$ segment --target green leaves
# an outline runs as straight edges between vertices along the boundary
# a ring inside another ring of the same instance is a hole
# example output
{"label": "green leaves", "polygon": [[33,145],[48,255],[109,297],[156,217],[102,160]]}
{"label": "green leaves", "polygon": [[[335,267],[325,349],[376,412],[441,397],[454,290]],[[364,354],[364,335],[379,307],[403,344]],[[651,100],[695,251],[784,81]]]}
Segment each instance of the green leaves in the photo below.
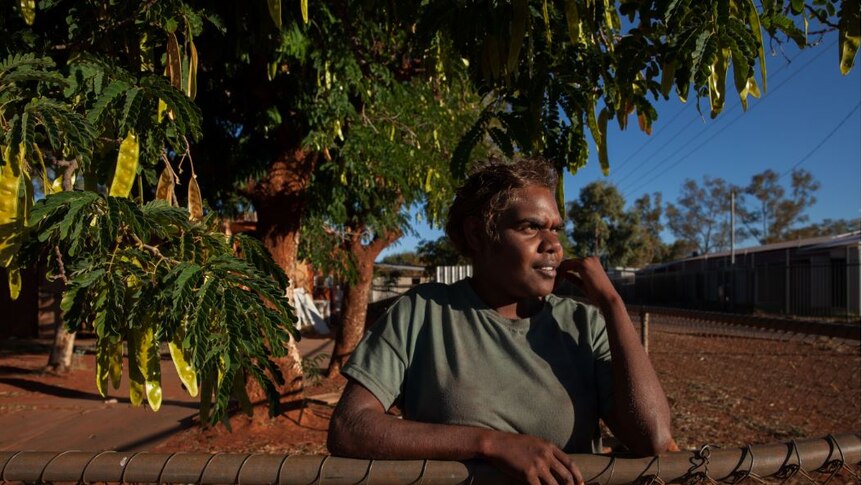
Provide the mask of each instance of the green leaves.
{"label": "green leaves", "polygon": [[[61,192],[38,202],[30,215],[33,228],[21,251],[29,261],[35,261],[43,247],[55,247],[60,256],[48,259],[49,270],[56,274],[63,270],[69,281],[61,303],[64,320],[72,332],[85,323],[92,323],[97,335],[97,386],[101,394],[122,369],[120,342],[128,342],[130,397],[134,405],[147,401],[155,411],[161,402],[160,342],[167,342],[178,373],[190,393],[196,396],[197,384],[210,375],[251,375],[260,381],[261,387],[276,392],[272,382],[282,382],[282,376],[269,359],[285,354],[284,346],[294,331],[295,316],[284,298],[287,279],[258,242],[243,235],[235,238],[241,254],[234,256],[233,245],[202,222],[190,222],[188,212],[159,200],[140,207],[126,198],[106,197],[90,192]],[[216,395],[211,417],[215,423],[226,415],[228,402],[235,391],[232,377],[211,388]],[[60,257],[65,266],[60,270]]]}

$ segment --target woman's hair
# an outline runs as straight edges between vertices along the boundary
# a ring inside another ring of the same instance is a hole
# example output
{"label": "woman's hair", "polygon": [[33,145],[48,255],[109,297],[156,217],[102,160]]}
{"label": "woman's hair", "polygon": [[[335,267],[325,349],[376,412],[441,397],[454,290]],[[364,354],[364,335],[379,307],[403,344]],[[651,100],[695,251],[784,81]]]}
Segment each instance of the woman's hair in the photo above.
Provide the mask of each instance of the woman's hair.
{"label": "woman's hair", "polygon": [[477,217],[483,224],[485,235],[492,240],[497,240],[497,224],[499,217],[509,206],[514,199],[515,190],[532,186],[545,187],[553,192],[556,188],[558,177],[553,167],[543,158],[523,158],[509,164],[493,157],[475,168],[461,187],[457,189],[455,199],[449,210],[445,230],[446,234],[458,252],[467,257],[473,256],[464,233],[464,221],[469,217]]}

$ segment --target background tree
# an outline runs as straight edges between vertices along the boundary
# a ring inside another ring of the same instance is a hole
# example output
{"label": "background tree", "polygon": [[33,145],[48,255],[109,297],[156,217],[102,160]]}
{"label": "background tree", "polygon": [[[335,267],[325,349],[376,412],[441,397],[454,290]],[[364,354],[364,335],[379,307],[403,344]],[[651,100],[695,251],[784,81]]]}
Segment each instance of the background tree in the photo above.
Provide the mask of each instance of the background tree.
{"label": "background tree", "polygon": [[414,266],[424,266],[424,262],[415,251],[404,251],[402,252],[390,254],[382,258],[380,262],[383,264]]}
{"label": "background tree", "polygon": [[785,235],[785,240],[793,240],[824,236],[837,235],[855,232],[862,230],[862,224],[858,218],[852,220],[842,219],[833,220],[827,218],[820,222],[809,225],[801,228],[791,230]]}
{"label": "background tree", "polygon": [[796,169],[791,173],[790,194],[786,196],[786,189],[779,183],[782,177],[773,170],[767,170],[754,176],[744,192],[751,197],[749,203],[755,206],[750,209],[741,211],[741,215],[753,237],[761,244],[766,244],[786,240],[792,231],[794,226],[808,221],[807,209],[814,205],[816,199],[813,194],[819,189],[819,184],[810,173],[803,169]]}
{"label": "background tree", "polygon": [[417,247],[417,255],[423,262],[426,267],[426,272],[430,275],[436,266],[448,266],[469,264],[469,261],[458,252],[452,244],[448,237],[444,235],[435,240],[422,240]]}
{"label": "background tree", "polygon": [[616,187],[602,181],[590,183],[582,188],[578,199],[572,202],[567,215],[574,225],[571,235],[574,242],[574,253],[579,256],[592,255],[599,255],[608,266],[631,266],[638,263],[646,243],[641,236],[637,213],[625,211],[625,201]]}
{"label": "background tree", "polygon": [[702,187],[695,180],[687,179],[677,200],[677,205],[668,203],[665,211],[668,221],[668,227],[677,239],[695,248],[700,255],[718,251],[729,250],[731,238],[730,210],[731,206],[731,191],[741,192],[738,188],[733,186],[722,179],[704,176]]}
{"label": "background tree", "polygon": [[651,198],[647,193],[635,200],[631,210],[637,218],[639,231],[639,237],[642,241],[641,250],[633,263],[634,267],[641,267],[647,264],[662,261],[668,249],[661,239],[661,233],[664,229],[662,222],[663,210],[662,193],[653,193]]}

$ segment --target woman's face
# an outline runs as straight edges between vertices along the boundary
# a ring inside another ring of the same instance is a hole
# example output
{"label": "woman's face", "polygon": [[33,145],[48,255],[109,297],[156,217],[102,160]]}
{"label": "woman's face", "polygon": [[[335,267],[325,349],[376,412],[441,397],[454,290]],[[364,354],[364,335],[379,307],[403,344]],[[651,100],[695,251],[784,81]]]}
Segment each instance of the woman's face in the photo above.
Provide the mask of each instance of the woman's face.
{"label": "woman's face", "polygon": [[565,228],[552,192],[545,187],[531,186],[515,190],[508,208],[499,217],[497,227],[497,240],[490,239],[483,233],[476,238],[481,241],[473,261],[476,268],[476,279],[482,279],[478,283],[491,292],[490,296],[497,301],[514,301],[545,296],[553,291],[557,268],[564,255],[557,235]]}

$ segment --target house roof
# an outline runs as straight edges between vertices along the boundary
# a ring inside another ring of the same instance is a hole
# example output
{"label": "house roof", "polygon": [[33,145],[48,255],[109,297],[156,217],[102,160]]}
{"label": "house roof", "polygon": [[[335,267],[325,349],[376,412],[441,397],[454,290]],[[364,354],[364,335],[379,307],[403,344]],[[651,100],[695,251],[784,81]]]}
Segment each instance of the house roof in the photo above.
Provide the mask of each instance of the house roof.
{"label": "house roof", "polygon": [[407,271],[422,272],[426,269],[424,266],[408,265],[404,265],[384,263],[375,263],[374,266],[379,269],[393,271]]}
{"label": "house roof", "polygon": [[[836,247],[854,246],[860,247],[860,230],[849,233],[794,240],[737,249],[735,253],[738,258],[746,255],[788,249],[797,249],[801,252],[809,252]],[[731,251],[723,251],[666,262],[647,266],[643,269],[652,271],[683,262],[704,260],[727,257],[731,256]]]}

